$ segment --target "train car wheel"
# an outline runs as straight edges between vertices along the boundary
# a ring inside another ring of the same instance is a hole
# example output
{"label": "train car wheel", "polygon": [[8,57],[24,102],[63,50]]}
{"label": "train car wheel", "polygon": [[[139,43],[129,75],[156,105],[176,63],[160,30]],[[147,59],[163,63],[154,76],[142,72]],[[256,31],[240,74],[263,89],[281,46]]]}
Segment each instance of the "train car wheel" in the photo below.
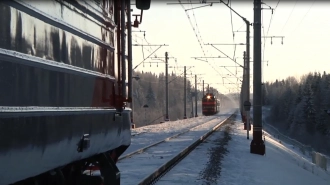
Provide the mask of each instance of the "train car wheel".
{"label": "train car wheel", "polygon": [[101,154],[96,158],[98,158],[100,170],[101,176],[102,176],[104,181],[103,184],[104,185],[120,185],[120,172],[112,158],[105,154]]}

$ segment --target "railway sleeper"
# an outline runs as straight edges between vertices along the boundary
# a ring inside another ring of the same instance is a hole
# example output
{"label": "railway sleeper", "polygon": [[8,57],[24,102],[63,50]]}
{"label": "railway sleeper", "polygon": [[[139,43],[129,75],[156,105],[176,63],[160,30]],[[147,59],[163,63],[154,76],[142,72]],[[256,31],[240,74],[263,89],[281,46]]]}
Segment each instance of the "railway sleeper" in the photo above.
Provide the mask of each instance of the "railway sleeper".
{"label": "railway sleeper", "polygon": [[[33,177],[17,182],[11,185],[120,185],[120,172],[116,164],[118,158],[129,146],[121,146],[114,150],[93,156],[89,158],[78,161],[71,163],[59,168],[51,170],[37,176]],[[100,172],[100,175],[95,175],[91,172],[96,170]]]}

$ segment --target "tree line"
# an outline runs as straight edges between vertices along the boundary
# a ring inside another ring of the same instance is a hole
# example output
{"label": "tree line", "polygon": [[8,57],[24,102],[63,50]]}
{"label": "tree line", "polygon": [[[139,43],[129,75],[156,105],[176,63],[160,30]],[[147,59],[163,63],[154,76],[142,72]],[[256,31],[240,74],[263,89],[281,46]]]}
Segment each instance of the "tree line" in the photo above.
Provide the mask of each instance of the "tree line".
{"label": "tree line", "polygon": [[307,74],[298,79],[294,77],[289,77],[284,80],[277,80],[274,82],[266,82],[263,86],[263,105],[271,106],[270,115],[268,121],[280,130],[291,137],[305,144],[310,145],[315,149],[321,152],[329,154],[330,152],[330,117],[324,110],[330,109],[330,75],[323,71],[323,74],[315,72]]}
{"label": "tree line", "polygon": [[[149,72],[135,71],[133,76],[139,76],[139,80],[133,79],[133,98],[134,124],[138,127],[146,125],[155,124],[162,122],[166,113],[165,106],[166,101],[165,94],[165,73],[156,74]],[[169,120],[174,121],[179,119],[183,119],[184,115],[184,78],[180,76],[173,73],[168,75],[169,107]],[[194,93],[195,95],[194,83],[187,79],[186,82],[186,115],[188,118],[191,117],[191,111],[192,113],[191,105],[193,101],[195,107],[195,102]],[[225,106],[226,102],[233,101],[212,87],[210,87],[209,91],[214,93],[216,97],[220,97],[220,100]],[[203,95],[202,91],[197,89],[198,109],[201,109],[200,101],[201,101]],[[145,105],[149,106],[146,109]]]}

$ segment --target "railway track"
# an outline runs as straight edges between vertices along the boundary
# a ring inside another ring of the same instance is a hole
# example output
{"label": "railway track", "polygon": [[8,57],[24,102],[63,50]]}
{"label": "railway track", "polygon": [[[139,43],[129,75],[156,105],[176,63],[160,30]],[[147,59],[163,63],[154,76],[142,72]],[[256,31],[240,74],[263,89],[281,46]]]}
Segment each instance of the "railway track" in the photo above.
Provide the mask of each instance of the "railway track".
{"label": "railway track", "polygon": [[[216,116],[214,117],[202,124],[200,124],[184,130],[185,131],[180,132],[169,137],[167,137],[151,144],[134,151],[125,155],[121,156],[118,160],[119,161],[123,160],[132,156],[136,154],[142,153],[144,151],[150,148],[165,142],[178,137],[190,131],[198,128],[219,118],[221,116]],[[132,135],[134,136],[145,133],[146,132],[143,132]]]}
{"label": "railway track", "polygon": [[149,185],[156,184],[158,180],[159,180],[174,167],[192,151],[201,143],[215,131],[221,128],[222,124],[223,125],[233,117],[235,117],[235,116],[237,112],[236,112],[215,126],[209,131],[205,133],[191,144],[178,153],[169,160],[162,165],[152,173],[146,177],[137,184],[142,185]]}
{"label": "railway track", "polygon": [[[208,120],[204,123],[188,129],[184,131],[161,140],[153,143],[121,157],[118,162],[123,175],[128,177],[123,179],[136,179],[132,182],[127,182],[127,184],[136,184],[138,180],[144,179],[138,184],[151,184],[157,180],[165,171],[169,169],[188,154],[200,143],[205,139],[215,130],[221,126],[225,121],[229,119],[232,115],[223,120],[219,120],[220,115],[212,119]],[[131,166],[141,167],[140,169]]]}
{"label": "railway track", "polygon": [[[140,132],[134,131],[134,134],[133,131],[131,135],[132,137],[140,135],[147,133],[148,133],[148,129]],[[189,118],[189,120],[195,121],[200,118],[205,116],[201,116],[199,117]],[[215,116],[213,115],[214,116],[209,116],[203,119],[209,120],[207,121],[214,119]],[[199,124],[199,121],[197,121],[197,124]],[[164,123],[160,123],[162,124],[166,124],[166,122]],[[196,126],[191,126],[193,127],[189,127],[192,128]],[[137,129],[139,129],[138,127]],[[209,117],[211,118],[208,118]]]}
{"label": "railway track", "polygon": [[[152,125],[148,127],[144,128],[141,128],[137,131],[136,129],[133,133],[132,131],[132,136],[131,145],[127,150],[122,156],[124,156],[127,154],[131,153],[149,145],[155,143],[154,137],[155,138],[156,137],[159,141],[172,136],[178,133],[180,133],[186,131],[187,129],[191,129],[206,122],[215,119],[216,117],[223,116],[220,118],[223,118],[225,114],[230,114],[227,112],[232,112],[232,110],[228,110],[224,113],[220,114],[211,116],[206,116],[208,117],[202,116],[198,117],[180,121],[178,122],[167,122],[157,125]],[[193,123],[188,123],[188,125],[186,125],[185,121],[190,121]],[[161,127],[157,129],[158,126]]]}

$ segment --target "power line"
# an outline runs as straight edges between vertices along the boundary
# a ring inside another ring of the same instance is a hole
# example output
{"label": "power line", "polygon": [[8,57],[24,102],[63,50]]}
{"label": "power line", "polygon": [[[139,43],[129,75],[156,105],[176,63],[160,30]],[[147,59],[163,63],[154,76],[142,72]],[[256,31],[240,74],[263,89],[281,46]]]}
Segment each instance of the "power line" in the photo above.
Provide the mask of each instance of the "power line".
{"label": "power line", "polygon": [[277,4],[275,8],[275,10],[278,6],[280,2],[280,0],[277,2]]}
{"label": "power line", "polygon": [[[232,10],[230,9],[229,12],[230,10],[231,24],[233,39],[233,43],[235,43],[235,35],[233,25]],[[235,58],[236,49],[236,45],[234,45],[234,51],[233,58]],[[231,7],[231,0],[228,2],[230,3],[230,7]]]}
{"label": "power line", "polygon": [[313,6],[315,2],[315,0],[313,2],[306,13],[305,14],[297,26],[291,33],[294,33],[296,30],[300,25],[305,18],[306,16],[309,12]]}
{"label": "power line", "polygon": [[[202,39],[201,34],[199,30],[198,23],[197,25],[197,20],[195,16],[194,10],[192,9],[192,13],[195,21],[197,32],[199,35],[201,42],[204,43]],[[193,8],[192,1],[190,0],[191,6]]]}
{"label": "power line", "polygon": [[270,22],[268,26],[267,35],[265,36],[269,36],[268,35],[272,21],[273,17],[274,14],[272,13],[271,15]]}
{"label": "power line", "polygon": [[293,8],[288,18],[285,23],[285,24],[282,29],[281,32],[281,34],[284,29],[287,23],[291,16],[291,15],[293,12],[295,8],[297,1],[298,0],[296,0]]}
{"label": "power line", "polygon": [[192,22],[188,13],[184,7],[181,3],[181,0],[178,0],[180,4],[185,11],[186,15],[188,18],[189,22],[191,26],[198,41],[204,55],[205,55],[205,52],[203,48],[200,40],[197,33],[196,32]]}
{"label": "power line", "polygon": [[238,31],[245,25],[246,25],[246,23],[242,23],[242,25],[238,28],[237,32]]}
{"label": "power line", "polygon": [[[268,36],[268,35],[271,25],[274,14],[273,11],[276,10],[280,2],[280,0],[279,0],[276,5],[274,9],[272,9],[272,12],[270,20],[268,27],[267,34],[265,35],[264,28],[264,26],[262,26],[263,31],[263,35],[264,35],[267,36]],[[266,47],[265,47],[266,45],[265,44],[267,39],[268,38],[264,37],[264,43],[263,50],[262,59],[263,57],[262,61],[264,61],[265,51]],[[263,10],[262,12],[262,23],[264,22],[263,17],[264,19]],[[262,82],[264,79],[264,73],[262,73]],[[262,69],[264,69],[264,63],[262,63]]]}
{"label": "power line", "polygon": [[[143,38],[139,36],[136,34],[134,36],[142,40],[142,43],[146,42],[148,45],[152,45],[146,40],[145,35]],[[149,51],[153,49],[151,48],[153,47],[149,46],[150,50]]]}
{"label": "power line", "polygon": [[[192,22],[190,17],[188,13],[181,2],[181,0],[178,0],[178,1],[183,9],[185,10],[186,15],[193,30],[199,44],[202,50],[204,56],[206,56],[205,51],[202,45],[202,38],[198,28],[197,20],[195,19],[196,24],[196,29],[195,29]],[[206,60],[207,62],[216,72],[220,74],[211,64],[211,63],[208,62],[208,60]],[[198,30],[196,34],[196,30],[197,29]],[[190,3],[192,6],[191,0]],[[194,12],[193,15],[195,17]],[[198,36],[199,34],[199,38]]]}
{"label": "power line", "polygon": [[[143,44],[144,43],[144,41],[150,46],[147,46],[151,49],[149,51],[149,49],[144,47],[142,43],[141,47],[142,47],[143,60],[144,60],[145,60],[144,53],[144,49],[146,49],[149,53],[150,56],[150,52],[151,53],[156,51],[151,51],[153,48],[149,45],[153,45],[151,44],[147,41],[145,37],[141,38],[140,36],[134,35],[136,37],[142,40]],[[136,38],[134,38],[136,39],[132,38],[133,41],[139,44],[140,44]],[[174,58],[176,58],[171,55],[169,55],[169,58]],[[175,64],[177,67],[177,60],[175,59]],[[146,62],[143,61],[143,66],[144,68],[144,63]],[[158,57],[156,56],[158,55],[154,54],[155,57]],[[174,69],[175,74],[176,74],[176,70]],[[156,62],[157,64],[157,68],[158,66],[158,62]]]}

